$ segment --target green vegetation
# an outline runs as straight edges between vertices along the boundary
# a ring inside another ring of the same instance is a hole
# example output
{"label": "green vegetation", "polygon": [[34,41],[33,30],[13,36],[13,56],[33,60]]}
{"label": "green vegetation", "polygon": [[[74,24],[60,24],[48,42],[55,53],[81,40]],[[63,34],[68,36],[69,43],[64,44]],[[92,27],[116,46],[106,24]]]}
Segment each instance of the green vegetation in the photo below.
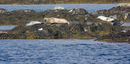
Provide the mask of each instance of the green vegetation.
{"label": "green vegetation", "polygon": [[126,3],[130,2],[130,0],[0,0],[0,4],[60,4],[73,3],[122,3],[120,2]]}

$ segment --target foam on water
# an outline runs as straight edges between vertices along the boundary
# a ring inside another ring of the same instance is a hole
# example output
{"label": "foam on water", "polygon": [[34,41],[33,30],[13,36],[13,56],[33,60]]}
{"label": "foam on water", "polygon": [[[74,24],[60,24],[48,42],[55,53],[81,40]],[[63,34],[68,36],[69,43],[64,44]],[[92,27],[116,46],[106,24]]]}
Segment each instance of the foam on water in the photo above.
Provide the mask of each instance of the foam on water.
{"label": "foam on water", "polygon": [[10,39],[8,40],[0,40],[0,63],[7,64],[47,64],[45,63],[50,64],[83,64],[85,63],[90,64],[94,63],[99,64],[115,64],[113,63],[122,64],[129,64],[130,62],[130,44],[126,43],[108,43],[100,41],[94,41],[93,39],[89,40],[70,39],[62,39],[58,40],[52,39],[35,39],[31,40],[21,39],[12,40],[14,39]]}

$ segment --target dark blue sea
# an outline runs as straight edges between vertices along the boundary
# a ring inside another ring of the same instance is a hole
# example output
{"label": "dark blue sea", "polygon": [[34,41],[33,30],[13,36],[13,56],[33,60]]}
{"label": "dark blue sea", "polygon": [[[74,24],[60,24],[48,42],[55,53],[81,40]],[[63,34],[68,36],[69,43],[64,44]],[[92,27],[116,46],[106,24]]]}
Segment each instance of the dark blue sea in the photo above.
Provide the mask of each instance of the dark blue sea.
{"label": "dark blue sea", "polygon": [[94,41],[94,39],[87,40],[77,39],[42,39],[8,39],[6,40],[0,40],[0,64],[130,64],[130,44],[126,43],[118,43],[110,42]]}
{"label": "dark blue sea", "polygon": [[[97,41],[93,41],[96,39],[1,39],[0,42],[0,64],[130,64],[130,44],[129,44],[126,42],[113,42]],[[86,9],[89,13],[104,9],[109,9],[116,6],[118,4],[54,4],[50,5],[0,5],[0,8],[3,8],[9,10],[7,11],[18,10],[31,9],[36,11],[38,12],[42,12],[46,10],[54,10],[52,9],[56,6],[60,6],[64,7],[68,10],[75,8],[82,8]],[[0,30],[9,30],[15,27],[16,26],[6,26],[2,25],[1,27],[0,25]]]}

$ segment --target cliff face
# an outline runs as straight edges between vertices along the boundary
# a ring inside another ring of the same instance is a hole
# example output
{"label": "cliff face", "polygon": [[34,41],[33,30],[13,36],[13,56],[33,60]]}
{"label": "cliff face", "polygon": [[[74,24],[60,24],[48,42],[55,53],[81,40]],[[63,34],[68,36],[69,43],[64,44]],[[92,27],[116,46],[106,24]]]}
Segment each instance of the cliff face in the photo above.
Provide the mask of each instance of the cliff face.
{"label": "cliff face", "polygon": [[122,3],[120,2],[125,3],[126,3],[130,2],[130,0],[0,0],[0,4],[59,4],[72,3]]}

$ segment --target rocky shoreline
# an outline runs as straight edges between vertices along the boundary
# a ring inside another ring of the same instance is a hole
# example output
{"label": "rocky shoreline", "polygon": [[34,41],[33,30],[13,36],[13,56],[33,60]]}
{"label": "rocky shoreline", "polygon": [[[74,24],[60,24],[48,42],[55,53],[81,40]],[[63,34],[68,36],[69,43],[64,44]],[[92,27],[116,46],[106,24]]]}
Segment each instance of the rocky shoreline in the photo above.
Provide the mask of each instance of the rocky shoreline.
{"label": "rocky shoreline", "polygon": [[[69,10],[67,10],[63,7],[55,7],[54,10],[47,10],[43,12],[37,12],[33,10],[16,10],[9,12],[8,11],[4,9],[0,9],[0,24],[3,25],[20,25],[9,31],[6,33],[0,33],[0,39],[66,39],[70,38],[83,39],[87,39],[98,38],[95,40],[106,41],[112,41],[129,42],[130,40],[130,36],[129,38],[130,31],[129,33],[130,27],[122,26],[121,25],[123,24],[122,21],[125,22],[130,22],[130,8],[129,6],[125,6],[121,4],[120,4],[116,6],[118,7],[114,7],[108,10],[100,10],[96,12],[90,13],[89,13],[84,9],[80,8],[76,8]],[[49,22],[47,22],[43,19],[46,18],[52,18],[50,19],[57,18],[54,20],[49,20]],[[64,20],[70,23],[63,23],[55,20],[58,20],[56,19]],[[31,24],[28,25],[26,24],[31,23]],[[34,23],[31,22],[33,21]],[[111,24],[112,23],[114,24]]]}

